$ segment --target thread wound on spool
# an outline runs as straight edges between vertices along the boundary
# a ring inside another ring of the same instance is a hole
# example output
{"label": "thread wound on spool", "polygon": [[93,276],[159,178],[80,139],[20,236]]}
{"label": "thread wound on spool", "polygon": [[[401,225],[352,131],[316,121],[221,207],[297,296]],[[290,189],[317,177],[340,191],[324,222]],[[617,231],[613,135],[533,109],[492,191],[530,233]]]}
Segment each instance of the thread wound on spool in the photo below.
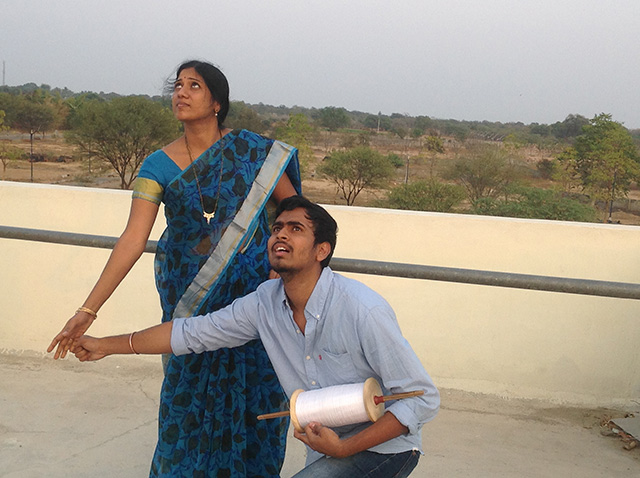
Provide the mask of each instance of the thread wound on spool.
{"label": "thread wound on spool", "polygon": [[374,378],[369,378],[365,383],[340,385],[311,391],[296,390],[292,396],[290,405],[292,422],[296,430],[303,432],[305,426],[314,421],[329,427],[333,427],[378,420],[384,413],[384,403],[378,405],[374,403],[374,396],[382,393],[380,386]]}

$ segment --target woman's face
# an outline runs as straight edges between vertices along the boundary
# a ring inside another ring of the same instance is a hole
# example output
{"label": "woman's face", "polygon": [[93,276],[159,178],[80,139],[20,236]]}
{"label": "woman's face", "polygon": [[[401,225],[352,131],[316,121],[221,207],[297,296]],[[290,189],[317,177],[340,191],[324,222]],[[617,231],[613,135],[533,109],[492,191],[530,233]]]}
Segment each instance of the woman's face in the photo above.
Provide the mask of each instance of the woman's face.
{"label": "woman's face", "polygon": [[200,120],[209,118],[215,120],[215,113],[220,108],[218,103],[213,100],[212,96],[201,75],[197,73],[194,68],[185,68],[179,74],[177,79],[174,84],[174,88],[172,98],[172,106],[173,112],[176,118],[181,121],[185,121]]}

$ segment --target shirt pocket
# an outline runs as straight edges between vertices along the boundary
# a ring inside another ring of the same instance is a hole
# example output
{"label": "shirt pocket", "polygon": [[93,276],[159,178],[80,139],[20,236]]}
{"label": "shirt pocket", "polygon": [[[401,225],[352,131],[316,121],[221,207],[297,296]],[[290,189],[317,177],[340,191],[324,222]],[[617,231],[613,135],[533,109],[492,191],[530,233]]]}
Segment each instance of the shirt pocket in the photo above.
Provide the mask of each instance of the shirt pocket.
{"label": "shirt pocket", "polygon": [[322,370],[324,377],[324,382],[332,385],[337,384],[341,384],[358,383],[365,380],[358,374],[352,358],[348,352],[338,353],[329,351],[325,349],[321,349],[321,357],[320,362],[322,365]]}

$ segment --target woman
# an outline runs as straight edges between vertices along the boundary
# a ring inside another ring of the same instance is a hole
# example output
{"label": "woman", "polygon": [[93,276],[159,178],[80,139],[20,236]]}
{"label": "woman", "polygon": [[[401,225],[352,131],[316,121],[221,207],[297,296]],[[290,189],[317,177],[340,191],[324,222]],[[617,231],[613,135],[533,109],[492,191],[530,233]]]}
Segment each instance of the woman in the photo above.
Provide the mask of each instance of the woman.
{"label": "woman", "polygon": [[[92,292],[48,348],[49,353],[57,346],[54,358],[64,357],[73,341],[87,330],[99,310],[143,252],[161,202],[165,204],[167,228],[159,242],[155,266],[164,322],[176,317],[197,315],[226,306],[236,298],[254,290],[269,274],[266,244],[269,234],[266,205],[269,198],[277,202],[301,191],[296,149],[244,130],[228,130],[222,125],[229,108],[229,92],[227,80],[217,68],[205,62],[189,61],[178,68],[173,88],[172,105],[175,116],[184,124],[184,135],[146,159],[136,180],[129,220]],[[256,421],[256,415],[282,407],[284,396],[261,343],[256,341],[239,348],[187,357],[166,356],[164,362],[165,370],[159,414],[159,437],[150,472],[152,477],[203,476],[279,476],[288,424],[286,420]]]}

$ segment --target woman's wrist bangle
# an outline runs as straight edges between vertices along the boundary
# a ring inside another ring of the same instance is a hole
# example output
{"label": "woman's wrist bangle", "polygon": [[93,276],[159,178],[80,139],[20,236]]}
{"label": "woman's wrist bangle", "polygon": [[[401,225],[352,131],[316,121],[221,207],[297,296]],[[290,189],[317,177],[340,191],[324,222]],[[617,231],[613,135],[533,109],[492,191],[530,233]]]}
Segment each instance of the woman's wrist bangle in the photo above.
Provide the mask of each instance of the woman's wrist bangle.
{"label": "woman's wrist bangle", "polygon": [[76,313],[80,312],[84,312],[92,316],[94,320],[97,319],[97,313],[89,308],[85,307],[79,307],[76,311]]}
{"label": "woman's wrist bangle", "polygon": [[129,337],[129,345],[130,349],[133,354],[139,355],[139,353],[134,349],[132,341],[133,337],[136,332],[132,332]]}

